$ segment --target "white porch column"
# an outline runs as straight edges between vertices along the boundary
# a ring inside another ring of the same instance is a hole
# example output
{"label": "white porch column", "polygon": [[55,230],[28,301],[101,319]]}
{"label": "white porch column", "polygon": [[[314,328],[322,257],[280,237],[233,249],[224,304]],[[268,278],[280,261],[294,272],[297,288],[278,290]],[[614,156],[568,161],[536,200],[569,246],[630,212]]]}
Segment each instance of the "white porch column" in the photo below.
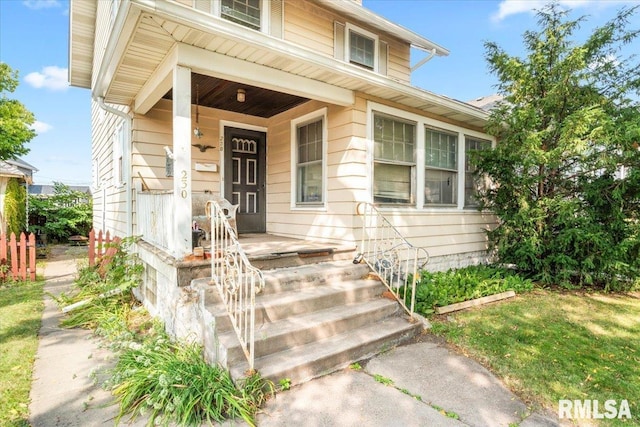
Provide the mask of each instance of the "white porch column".
{"label": "white porch column", "polygon": [[174,218],[173,227],[174,242],[169,243],[173,246],[173,255],[177,258],[181,258],[192,252],[192,236],[191,232],[192,220],[192,199],[191,192],[192,186],[191,175],[191,69],[176,64],[173,73],[173,145],[174,165],[173,188],[174,192],[173,203]]}

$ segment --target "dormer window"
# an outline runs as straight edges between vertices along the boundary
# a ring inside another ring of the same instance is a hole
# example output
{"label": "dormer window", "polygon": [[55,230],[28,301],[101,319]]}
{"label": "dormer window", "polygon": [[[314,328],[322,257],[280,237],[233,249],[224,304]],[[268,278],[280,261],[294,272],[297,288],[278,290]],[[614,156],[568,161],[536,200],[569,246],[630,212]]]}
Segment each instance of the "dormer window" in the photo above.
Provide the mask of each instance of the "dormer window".
{"label": "dormer window", "polygon": [[221,5],[221,17],[253,29],[260,30],[261,26],[260,20],[261,16],[260,4],[262,0],[222,0]]}

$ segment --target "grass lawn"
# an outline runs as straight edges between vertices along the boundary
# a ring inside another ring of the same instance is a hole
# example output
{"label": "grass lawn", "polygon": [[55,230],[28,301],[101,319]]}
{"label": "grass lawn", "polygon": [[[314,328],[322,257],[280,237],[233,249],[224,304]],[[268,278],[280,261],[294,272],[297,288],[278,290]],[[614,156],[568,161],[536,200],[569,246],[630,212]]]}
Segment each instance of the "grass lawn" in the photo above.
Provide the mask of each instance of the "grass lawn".
{"label": "grass lawn", "polygon": [[43,308],[43,291],[44,281],[4,284],[0,285],[0,425],[28,426],[28,411],[29,393],[31,385],[33,362],[38,343],[37,334],[40,327]]}
{"label": "grass lawn", "polygon": [[535,291],[512,300],[454,314],[454,322],[438,319],[433,320],[433,332],[444,336],[449,341],[496,373],[513,391],[534,407],[542,405],[557,414],[559,399],[582,400],[599,400],[601,413],[605,413],[604,402],[610,399],[616,400],[618,406],[623,398],[628,401],[632,420],[604,419],[601,425],[640,425],[640,294],[626,295],[591,294],[545,291]]}

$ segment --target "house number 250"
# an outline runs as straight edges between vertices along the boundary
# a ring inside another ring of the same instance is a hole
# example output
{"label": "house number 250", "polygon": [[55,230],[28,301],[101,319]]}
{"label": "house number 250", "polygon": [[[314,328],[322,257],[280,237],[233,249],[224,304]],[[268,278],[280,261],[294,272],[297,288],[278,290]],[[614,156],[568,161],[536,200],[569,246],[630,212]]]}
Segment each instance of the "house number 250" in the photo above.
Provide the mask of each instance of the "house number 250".
{"label": "house number 250", "polygon": [[186,170],[182,170],[180,175],[181,183],[180,187],[181,189],[181,198],[186,199],[188,194],[187,190],[188,184],[187,176],[187,172]]}

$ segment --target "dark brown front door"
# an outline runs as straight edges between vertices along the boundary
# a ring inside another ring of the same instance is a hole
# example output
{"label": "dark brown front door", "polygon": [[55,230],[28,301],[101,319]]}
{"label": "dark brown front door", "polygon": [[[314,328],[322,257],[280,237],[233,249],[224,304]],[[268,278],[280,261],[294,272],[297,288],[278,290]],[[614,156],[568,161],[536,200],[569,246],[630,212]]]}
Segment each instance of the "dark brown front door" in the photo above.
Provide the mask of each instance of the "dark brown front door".
{"label": "dark brown front door", "polygon": [[225,176],[225,196],[231,203],[240,205],[236,215],[238,233],[266,233],[266,199],[265,190],[266,168],[266,134],[262,132],[226,127],[224,136],[225,144],[224,148]]}

